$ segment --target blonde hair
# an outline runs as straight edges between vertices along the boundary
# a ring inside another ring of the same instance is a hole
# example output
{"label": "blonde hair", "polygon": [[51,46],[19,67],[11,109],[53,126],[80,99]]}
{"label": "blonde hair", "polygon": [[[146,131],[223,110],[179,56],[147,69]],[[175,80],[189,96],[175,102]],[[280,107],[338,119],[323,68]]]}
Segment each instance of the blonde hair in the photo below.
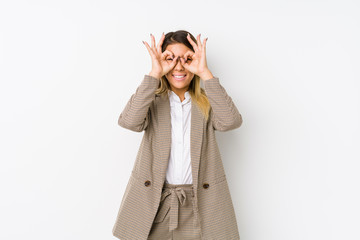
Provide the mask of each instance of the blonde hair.
{"label": "blonde hair", "polygon": [[[207,121],[209,117],[210,105],[209,101],[206,95],[205,91],[200,85],[200,81],[201,81],[199,76],[195,74],[189,85],[188,91],[191,97],[191,102],[197,105],[201,111],[204,117]],[[194,50],[187,38],[187,34],[189,34],[192,40],[197,43],[196,39],[190,32],[183,30],[179,30],[175,32],[168,32],[165,36],[162,46],[162,52],[166,51],[167,46],[171,44],[178,43],[184,44],[186,46],[194,52]],[[160,78],[159,88],[155,92],[155,94],[158,94],[164,97],[168,97],[168,92],[171,90],[170,85],[165,75]]]}

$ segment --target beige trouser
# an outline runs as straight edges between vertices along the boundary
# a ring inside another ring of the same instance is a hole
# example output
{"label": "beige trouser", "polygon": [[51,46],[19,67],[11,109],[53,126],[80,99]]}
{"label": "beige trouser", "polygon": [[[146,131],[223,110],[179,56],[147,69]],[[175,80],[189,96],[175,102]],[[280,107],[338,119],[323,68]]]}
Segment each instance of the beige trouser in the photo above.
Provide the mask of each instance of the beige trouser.
{"label": "beige trouser", "polygon": [[171,184],[164,182],[159,208],[151,229],[149,235],[148,240],[197,240],[201,239],[200,226],[197,215],[194,210],[195,208],[194,199],[193,184]]}

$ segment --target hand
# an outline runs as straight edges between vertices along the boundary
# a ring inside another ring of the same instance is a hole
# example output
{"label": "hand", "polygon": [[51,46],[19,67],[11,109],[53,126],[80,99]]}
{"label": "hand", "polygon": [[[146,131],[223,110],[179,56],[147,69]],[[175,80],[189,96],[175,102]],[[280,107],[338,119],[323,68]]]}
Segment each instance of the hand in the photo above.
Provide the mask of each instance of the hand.
{"label": "hand", "polygon": [[[178,58],[178,57],[175,58],[172,52],[166,50],[162,53],[162,45],[165,37],[164,33],[163,33],[157,47],[155,47],[155,40],[154,36],[150,33],[151,36],[152,46],[150,47],[147,42],[142,41],[147,48],[152,60],[152,69],[150,73],[148,74],[159,79],[166,74],[172,69],[174,68],[177,62]],[[170,61],[166,60],[167,55],[168,56],[172,56],[172,60]]]}
{"label": "hand", "polygon": [[202,44],[200,38],[201,33],[197,37],[197,44],[192,40],[189,34],[188,33],[187,38],[191,45],[192,45],[195,52],[189,51],[185,53],[184,58],[181,58],[181,62],[184,67],[189,71],[199,76],[200,78],[205,79],[209,79],[213,77],[207,66],[206,57],[206,43],[208,38],[204,39]]}

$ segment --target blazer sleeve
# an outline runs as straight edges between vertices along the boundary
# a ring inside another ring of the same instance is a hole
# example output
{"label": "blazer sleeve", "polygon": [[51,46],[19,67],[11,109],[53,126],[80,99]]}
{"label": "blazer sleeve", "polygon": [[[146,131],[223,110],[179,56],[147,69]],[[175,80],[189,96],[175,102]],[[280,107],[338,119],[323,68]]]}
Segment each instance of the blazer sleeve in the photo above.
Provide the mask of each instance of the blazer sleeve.
{"label": "blazer sleeve", "polygon": [[122,127],[136,132],[140,132],[146,129],[149,123],[150,119],[150,105],[155,99],[155,91],[158,87],[160,80],[156,78],[149,75],[145,75],[141,83],[138,87],[135,92],[128,101],[127,104],[121,113],[118,119],[118,124]]}
{"label": "blazer sleeve", "polygon": [[208,80],[203,81],[204,85],[204,89],[210,103],[211,107],[210,112],[210,116],[212,120],[212,124],[214,129],[223,132],[238,128],[242,125],[243,119],[242,121],[242,116],[239,112],[232,99],[227,93],[223,86],[220,84],[218,76]]}

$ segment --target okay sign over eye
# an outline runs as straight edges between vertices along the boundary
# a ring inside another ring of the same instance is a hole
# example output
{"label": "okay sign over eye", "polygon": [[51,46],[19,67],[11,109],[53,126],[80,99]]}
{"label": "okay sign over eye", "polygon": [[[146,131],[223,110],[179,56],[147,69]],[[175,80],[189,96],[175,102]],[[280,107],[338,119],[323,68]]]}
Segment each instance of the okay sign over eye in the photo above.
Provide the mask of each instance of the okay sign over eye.
{"label": "okay sign over eye", "polygon": [[194,42],[191,38],[189,34],[187,36],[188,42],[192,45],[195,52],[189,51],[185,53],[184,58],[181,58],[180,60],[183,66],[189,71],[201,77],[201,76],[210,71],[209,70],[207,65],[206,56],[206,43],[208,38],[204,39],[202,44],[200,38],[200,33],[197,37],[197,43]]}
{"label": "okay sign over eye", "polygon": [[[143,42],[147,49],[151,57],[152,63],[152,69],[149,75],[154,76],[154,77],[159,79],[164,75],[168,73],[171,69],[173,69],[177,62],[178,57],[174,57],[173,53],[166,49],[163,53],[161,50],[162,45],[165,37],[164,32],[161,37],[157,46],[156,45],[155,37],[151,34],[151,40],[152,44],[150,48],[149,44],[145,41],[143,41]],[[171,59],[170,61],[168,60]]]}

